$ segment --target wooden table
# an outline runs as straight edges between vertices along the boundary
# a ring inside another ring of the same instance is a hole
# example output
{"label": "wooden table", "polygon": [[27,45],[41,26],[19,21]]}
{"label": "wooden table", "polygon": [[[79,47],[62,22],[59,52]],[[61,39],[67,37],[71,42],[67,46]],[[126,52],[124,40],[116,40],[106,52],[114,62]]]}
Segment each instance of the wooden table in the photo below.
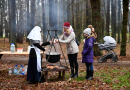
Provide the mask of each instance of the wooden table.
{"label": "wooden table", "polygon": [[[65,71],[66,71],[70,70],[68,68],[60,69],[55,69],[57,68],[51,69],[46,69],[48,68],[44,69],[43,70],[44,73],[45,77],[44,75],[45,81],[46,82],[48,82],[48,72],[54,71],[57,72],[55,71],[59,72],[59,74],[58,78],[61,78],[64,82],[65,78]],[[62,71],[62,75],[61,77],[61,73]]]}
{"label": "wooden table", "polygon": [[21,53],[15,52],[16,53],[11,53],[11,51],[4,51],[0,52],[0,60],[3,55],[3,54],[7,54],[16,55],[20,55],[18,54],[23,55],[29,55],[29,52],[25,51]]}
{"label": "wooden table", "polygon": [[[29,52],[25,51],[24,51],[21,53],[16,51],[15,53],[11,53],[11,51],[4,51],[0,52],[0,60],[3,55],[4,54],[17,55],[29,55]],[[41,52],[41,53],[41,58],[43,55],[42,56],[43,52]],[[45,52],[44,51],[44,53],[45,53]]]}

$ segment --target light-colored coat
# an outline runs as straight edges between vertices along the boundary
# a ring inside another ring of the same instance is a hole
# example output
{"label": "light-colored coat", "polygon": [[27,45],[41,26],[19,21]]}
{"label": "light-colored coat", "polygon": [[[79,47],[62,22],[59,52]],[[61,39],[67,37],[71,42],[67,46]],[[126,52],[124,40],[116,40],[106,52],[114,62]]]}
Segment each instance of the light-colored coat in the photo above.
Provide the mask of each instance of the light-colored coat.
{"label": "light-colored coat", "polygon": [[79,52],[78,46],[75,40],[75,33],[73,32],[71,32],[69,36],[65,36],[64,34],[60,37],[59,41],[62,43],[65,43],[66,45],[67,50],[67,54],[74,54]]}

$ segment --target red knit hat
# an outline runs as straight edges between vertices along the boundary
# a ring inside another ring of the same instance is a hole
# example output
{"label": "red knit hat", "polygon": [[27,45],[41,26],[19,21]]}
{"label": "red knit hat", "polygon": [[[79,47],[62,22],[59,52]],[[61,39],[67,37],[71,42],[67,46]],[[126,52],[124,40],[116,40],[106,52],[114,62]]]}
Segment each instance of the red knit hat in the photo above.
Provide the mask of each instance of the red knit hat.
{"label": "red knit hat", "polygon": [[63,26],[65,28],[70,28],[70,23],[69,22],[65,22]]}

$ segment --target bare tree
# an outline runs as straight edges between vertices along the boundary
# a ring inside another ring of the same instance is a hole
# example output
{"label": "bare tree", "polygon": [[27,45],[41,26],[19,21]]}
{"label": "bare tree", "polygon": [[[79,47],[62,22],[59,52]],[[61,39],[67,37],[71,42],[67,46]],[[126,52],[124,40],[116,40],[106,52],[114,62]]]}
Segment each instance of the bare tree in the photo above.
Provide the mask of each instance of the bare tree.
{"label": "bare tree", "polygon": [[[27,8],[26,6],[27,10],[27,27],[26,25],[27,29],[26,27],[27,31],[27,35],[28,35],[30,31],[30,29],[29,22],[30,24],[29,20],[30,22],[29,10],[29,0],[26,0]],[[30,40],[27,39],[26,41],[28,42]]]}
{"label": "bare tree", "polygon": [[76,8],[76,29],[75,30],[76,38],[79,42],[81,40],[82,30],[82,19],[81,18],[83,17],[79,15],[81,15],[80,8],[80,4],[77,4],[81,1],[77,0],[76,1],[76,5],[77,3]]}
{"label": "bare tree", "polygon": [[127,29],[128,15],[128,8],[129,0],[123,0],[123,15],[122,28],[122,39],[121,44],[120,55],[122,56],[126,56],[126,50],[127,36]]}
{"label": "bare tree", "polygon": [[72,8],[71,12],[72,16],[72,25],[74,28],[74,0],[72,2]]}
{"label": "bare tree", "polygon": [[118,31],[117,29],[118,35],[118,41],[116,42],[120,43],[120,37],[121,25],[121,13],[122,15],[121,10],[121,0],[118,0]]}
{"label": "bare tree", "polygon": [[111,35],[109,34],[109,30],[110,18],[110,0],[107,0],[107,8],[106,21],[106,36],[107,36]]}
{"label": "bare tree", "polygon": [[0,31],[0,37],[3,37],[3,31],[5,27],[4,24],[5,26],[5,21],[4,23],[5,17],[5,0],[1,0],[0,4],[1,12],[1,18]]}
{"label": "bare tree", "polygon": [[16,5],[15,4],[15,0],[13,0],[10,2],[11,6],[11,26],[10,30],[9,39],[10,43],[14,43],[16,45],[14,46],[18,46],[16,44],[16,18],[15,11]]}
{"label": "bare tree", "polygon": [[35,14],[35,0],[31,0],[31,16],[30,25],[29,25],[31,30],[32,28],[33,30],[34,24],[34,20],[35,16],[34,18]]}
{"label": "bare tree", "polygon": [[[129,10],[128,18],[128,22],[129,32],[129,38],[128,42],[130,42],[130,8]],[[129,1],[129,9],[130,7],[130,0]]]}
{"label": "bare tree", "polygon": [[[94,27],[97,34],[97,40],[96,41],[100,43],[102,43],[102,24],[100,11],[101,9],[100,10],[100,5],[101,1],[99,0],[91,0],[92,14],[92,24]],[[98,50],[98,46],[94,46],[94,55],[97,56],[101,55],[101,53],[99,49]]]}
{"label": "bare tree", "polygon": [[47,32],[47,27],[45,17],[45,8],[44,3],[45,5],[44,1],[46,0],[41,0],[42,4],[42,19],[43,31],[43,42],[47,41],[46,40],[46,33],[44,32]]}
{"label": "bare tree", "polygon": [[111,0],[111,14],[112,12],[111,17],[111,26],[112,36],[116,41],[116,0]]}

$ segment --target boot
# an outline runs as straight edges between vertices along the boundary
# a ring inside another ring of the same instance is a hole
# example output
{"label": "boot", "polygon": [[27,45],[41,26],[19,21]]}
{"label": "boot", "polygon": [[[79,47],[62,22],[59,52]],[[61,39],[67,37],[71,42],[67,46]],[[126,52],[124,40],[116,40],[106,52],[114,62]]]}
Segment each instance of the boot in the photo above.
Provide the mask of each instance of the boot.
{"label": "boot", "polygon": [[70,77],[73,78],[74,78],[74,69],[71,69],[71,73]]}
{"label": "boot", "polygon": [[86,76],[83,78],[88,79],[89,77],[89,73],[90,75],[89,70],[86,70]]}
{"label": "boot", "polygon": [[93,71],[89,71],[90,73],[90,75],[88,79],[86,80],[92,80],[93,78]]}
{"label": "boot", "polygon": [[78,77],[78,73],[75,73],[74,78],[77,78]]}
{"label": "boot", "polygon": [[77,78],[78,76],[78,69],[75,69],[75,73],[74,78]]}
{"label": "boot", "polygon": [[44,73],[40,78],[39,83],[43,83],[44,81]]}
{"label": "boot", "polygon": [[29,84],[35,84],[35,81],[30,81]]}

